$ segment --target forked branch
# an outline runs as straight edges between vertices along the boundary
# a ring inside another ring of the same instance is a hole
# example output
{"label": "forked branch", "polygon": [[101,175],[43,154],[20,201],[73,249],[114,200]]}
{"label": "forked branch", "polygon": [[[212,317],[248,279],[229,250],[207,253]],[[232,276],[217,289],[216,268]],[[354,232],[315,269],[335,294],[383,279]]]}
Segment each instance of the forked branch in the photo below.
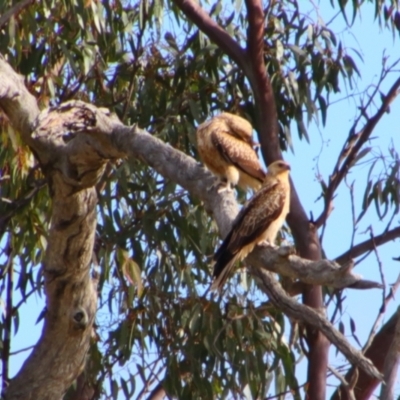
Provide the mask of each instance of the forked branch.
{"label": "forked branch", "polygon": [[399,94],[400,82],[400,78],[398,78],[391,87],[386,96],[383,97],[382,103],[377,112],[370,118],[367,121],[363,128],[358,132],[353,132],[354,126],[342,150],[332,173],[329,179],[329,183],[324,194],[324,198],[325,206],[323,211],[314,223],[317,228],[323,225],[329,215],[330,210],[332,206],[331,204],[336,190],[350,169],[357,160],[357,156],[362,147],[368,140],[377,125],[389,108],[390,104],[394,101]]}

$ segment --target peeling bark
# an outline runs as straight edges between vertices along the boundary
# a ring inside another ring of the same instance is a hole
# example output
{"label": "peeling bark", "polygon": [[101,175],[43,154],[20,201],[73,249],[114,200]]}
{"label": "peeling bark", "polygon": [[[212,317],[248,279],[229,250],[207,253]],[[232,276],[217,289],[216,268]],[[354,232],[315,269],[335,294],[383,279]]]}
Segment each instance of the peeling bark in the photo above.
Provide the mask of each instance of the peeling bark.
{"label": "peeling bark", "polygon": [[41,338],[15,378],[11,382],[5,395],[6,400],[17,399],[52,400],[61,398],[85,365],[85,359],[89,347],[96,307],[97,298],[95,284],[90,277],[90,269],[96,224],[96,209],[97,197],[95,189],[88,184],[84,190],[71,179],[57,163],[61,160],[68,171],[80,171],[80,176],[93,178],[93,174],[100,177],[104,162],[95,166],[96,172],[92,171],[91,158],[92,154],[77,153],[75,157],[64,153],[65,141],[57,141],[57,120],[52,120],[53,124],[40,125],[39,111],[35,98],[29,94],[22,80],[1,57],[0,62],[0,106],[8,117],[13,127],[19,131],[25,143],[31,147],[40,163],[48,181],[52,200],[51,223],[45,259],[42,267],[46,300],[46,310]]}

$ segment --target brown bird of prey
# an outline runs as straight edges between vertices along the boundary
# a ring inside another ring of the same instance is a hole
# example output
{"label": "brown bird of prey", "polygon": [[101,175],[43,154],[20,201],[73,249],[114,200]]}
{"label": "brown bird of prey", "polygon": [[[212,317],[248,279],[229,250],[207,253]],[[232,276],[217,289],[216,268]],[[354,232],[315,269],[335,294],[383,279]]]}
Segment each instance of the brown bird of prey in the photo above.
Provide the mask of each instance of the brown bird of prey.
{"label": "brown bird of prey", "polygon": [[237,260],[241,261],[251,252],[258,243],[266,241],[273,246],[278,232],[282,226],[289,211],[290,199],[290,190],[289,175],[290,167],[288,163],[281,160],[272,163],[269,167],[261,189],[257,192],[241,210],[234,222],[230,232],[214,255],[215,264],[213,274],[214,280],[210,289],[221,289],[234,265]]}
{"label": "brown bird of prey", "polygon": [[261,186],[266,174],[261,165],[254,149],[256,144],[252,139],[252,127],[250,123],[241,117],[228,113],[223,113],[210,120],[205,122],[199,126],[196,133],[198,150],[201,158],[207,168],[223,182],[229,188],[238,184],[241,188],[245,190],[249,187],[254,190],[258,190]]}

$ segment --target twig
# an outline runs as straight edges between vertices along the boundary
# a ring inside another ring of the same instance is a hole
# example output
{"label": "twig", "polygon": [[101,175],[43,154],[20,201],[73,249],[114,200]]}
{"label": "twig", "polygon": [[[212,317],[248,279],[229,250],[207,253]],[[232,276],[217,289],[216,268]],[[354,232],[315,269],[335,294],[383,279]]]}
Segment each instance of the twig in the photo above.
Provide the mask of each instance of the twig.
{"label": "twig", "polygon": [[[399,94],[400,78],[398,78],[394,83],[387,94],[383,99],[382,103],[375,115],[368,119],[364,127],[359,132],[355,133],[354,131],[359,119],[354,123],[352,128],[350,131],[350,135],[340,154],[332,174],[324,197],[325,199],[325,208],[315,222],[317,228],[323,225],[324,221],[327,219],[331,201],[337,188],[348,172],[355,161],[359,151],[369,138],[376,126],[388,109],[391,104]],[[371,102],[375,94],[371,96],[369,101]],[[384,72],[382,76],[386,76]],[[362,108],[365,110],[366,106]]]}
{"label": "twig", "polygon": [[34,348],[34,345],[32,345],[27,347],[11,352],[10,351],[10,356],[16,355],[26,351],[28,351]]}
{"label": "twig", "polygon": [[[154,372],[160,361],[160,358],[151,363],[146,363],[145,361],[146,367],[146,369],[149,370],[149,377],[144,385],[143,389],[142,389],[136,397],[137,400],[141,400],[144,396],[149,390],[149,387],[155,382],[153,381],[157,381],[159,382],[156,387],[152,392],[153,393],[156,388],[160,386],[164,391],[165,395],[165,391],[162,387],[162,383],[158,377],[161,373],[165,366],[161,366],[157,372],[157,374]],[[144,358],[143,356],[143,360],[144,362]]]}
{"label": "twig", "polygon": [[353,248],[354,244],[355,236],[357,229],[357,221],[355,213],[355,209],[354,190],[354,180],[351,185],[347,185],[350,190],[351,211],[352,217],[352,221],[353,227],[352,232],[351,243],[350,248]]}
{"label": "twig", "polygon": [[375,254],[377,261],[380,275],[382,284],[382,305],[380,311],[380,312],[384,313],[385,311],[386,285],[382,262],[380,258],[376,244],[374,239],[374,235],[372,225],[369,229],[370,233],[370,237],[372,241],[373,246],[373,250]]}
{"label": "twig", "polygon": [[265,400],[271,400],[278,399],[282,398],[283,395],[285,399],[287,397],[284,395],[292,394],[293,396],[293,390],[298,390],[305,387],[309,383],[305,383],[301,385],[300,385],[295,388],[290,389],[282,392],[280,392],[274,395],[266,397]]}

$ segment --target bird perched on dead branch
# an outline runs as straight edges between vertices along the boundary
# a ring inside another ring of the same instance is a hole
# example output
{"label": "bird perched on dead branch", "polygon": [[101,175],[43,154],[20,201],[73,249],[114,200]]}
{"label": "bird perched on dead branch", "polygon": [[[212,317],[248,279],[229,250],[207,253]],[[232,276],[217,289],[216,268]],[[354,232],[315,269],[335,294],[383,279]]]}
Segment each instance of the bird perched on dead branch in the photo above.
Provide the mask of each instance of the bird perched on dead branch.
{"label": "bird perched on dead branch", "polygon": [[279,160],[272,163],[269,167],[261,189],[256,193],[242,209],[235,220],[230,232],[214,255],[215,262],[213,275],[214,279],[211,289],[221,289],[234,265],[236,261],[244,259],[254,248],[259,242],[266,241],[273,246],[278,232],[282,226],[289,211],[290,201],[289,164],[283,160]]}
{"label": "bird perched on dead branch", "polygon": [[260,188],[265,177],[265,172],[260,163],[254,148],[256,144],[252,139],[252,127],[250,123],[241,117],[228,113],[223,113],[205,122],[198,127],[196,135],[199,154],[206,167],[215,175],[221,179],[227,187],[238,185],[245,190],[249,188],[256,190]]}

